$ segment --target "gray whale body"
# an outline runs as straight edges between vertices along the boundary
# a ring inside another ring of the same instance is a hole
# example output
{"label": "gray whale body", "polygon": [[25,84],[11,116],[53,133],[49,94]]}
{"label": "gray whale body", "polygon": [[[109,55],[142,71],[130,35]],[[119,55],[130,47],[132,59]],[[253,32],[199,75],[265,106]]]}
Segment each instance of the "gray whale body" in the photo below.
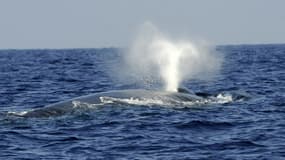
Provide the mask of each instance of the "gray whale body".
{"label": "gray whale body", "polygon": [[[118,90],[106,92],[97,93],[85,96],[83,96],[60,102],[48,105],[44,107],[32,110],[22,113],[15,115],[23,117],[45,117],[60,116],[73,111],[77,109],[77,104],[92,105],[99,106],[99,105],[103,106],[107,103],[112,103],[117,104],[122,103],[126,104],[152,105],[153,100],[154,101],[159,103],[153,103],[156,105],[161,105],[163,106],[168,105],[181,107],[186,107],[190,105],[197,104],[220,103],[227,103],[235,101],[240,101],[247,100],[251,97],[247,94],[238,92],[233,92],[229,93],[225,92],[222,92],[218,94],[212,94],[200,92],[196,93],[190,91],[184,88],[178,88],[178,92],[173,92],[159,91],[138,89],[124,90]],[[129,103],[133,100],[135,102],[148,102],[146,103]]]}
{"label": "gray whale body", "polygon": [[124,99],[131,99],[129,98],[138,99],[153,99],[162,100],[165,102],[173,103],[178,102],[192,102],[202,100],[203,98],[191,93],[188,91],[184,89],[179,92],[173,92],[157,91],[138,89],[135,89],[131,90],[121,90],[105,92],[92,94],[91,95],[83,96],[68,100],[48,105],[42,108],[35,109],[27,112],[26,113],[21,115],[23,117],[47,117],[64,115],[72,110],[74,106],[74,102],[80,102],[90,104],[98,104],[102,103],[102,97],[109,97],[115,99],[115,98]]}

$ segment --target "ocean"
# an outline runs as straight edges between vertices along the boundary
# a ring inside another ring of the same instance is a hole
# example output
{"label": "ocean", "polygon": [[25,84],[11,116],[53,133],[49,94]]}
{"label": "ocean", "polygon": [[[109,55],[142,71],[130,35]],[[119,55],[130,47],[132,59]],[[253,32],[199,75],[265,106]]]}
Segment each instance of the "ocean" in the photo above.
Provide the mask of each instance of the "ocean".
{"label": "ocean", "polygon": [[223,64],[219,73],[212,80],[194,79],[183,82],[183,86],[195,92],[218,94],[227,93],[231,100],[235,93],[246,95],[246,98],[229,101],[222,103],[201,103],[187,106],[140,103],[110,103],[100,107],[78,109],[73,112],[59,116],[39,117],[21,117],[10,113],[18,113],[40,108],[50,104],[80,96],[116,90],[133,89],[145,89],[160,88],[157,84],[147,85],[128,80],[115,78],[114,74],[118,74],[114,68],[121,59],[122,48],[82,49],[64,49],[0,50],[0,159],[164,159],[228,159],[285,159],[285,44],[280,44],[266,45],[232,45],[218,46],[214,49],[224,56]]}

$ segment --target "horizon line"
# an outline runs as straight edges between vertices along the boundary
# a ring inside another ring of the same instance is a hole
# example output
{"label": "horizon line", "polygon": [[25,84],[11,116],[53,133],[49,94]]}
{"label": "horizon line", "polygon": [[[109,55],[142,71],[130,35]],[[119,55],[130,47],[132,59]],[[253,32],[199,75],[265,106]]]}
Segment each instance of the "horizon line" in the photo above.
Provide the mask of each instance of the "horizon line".
{"label": "horizon line", "polygon": [[[106,47],[60,47],[62,48],[57,47],[51,48],[52,47],[34,48],[0,48],[0,50],[68,50],[85,49],[117,49],[124,49],[129,47],[110,46]],[[211,45],[216,47],[231,46],[247,46],[264,45],[285,45],[285,43],[240,43],[238,44],[231,43],[227,44],[221,44]]]}

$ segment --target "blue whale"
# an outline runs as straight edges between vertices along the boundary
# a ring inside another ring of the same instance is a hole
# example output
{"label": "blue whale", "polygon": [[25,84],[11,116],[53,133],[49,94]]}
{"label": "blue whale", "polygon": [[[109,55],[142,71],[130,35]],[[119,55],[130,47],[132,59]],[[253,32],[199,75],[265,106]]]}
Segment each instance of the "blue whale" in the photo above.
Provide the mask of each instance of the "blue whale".
{"label": "blue whale", "polygon": [[[195,104],[200,103],[204,104],[210,102],[215,102],[219,96],[213,94],[201,93],[194,93],[184,88],[179,88],[177,92],[158,91],[150,90],[138,89],[122,90],[118,90],[106,92],[97,93],[85,96],[83,96],[64,101],[48,105],[44,107],[31,110],[17,115],[23,117],[45,117],[60,116],[70,112],[75,109],[77,103],[85,104],[98,105],[103,105],[107,103],[128,103],[132,100],[135,102],[139,102],[150,101],[150,103],[157,102],[153,104],[163,105],[167,104],[179,106],[186,104]],[[236,93],[235,100],[244,99],[245,96],[237,94]],[[229,100],[233,102],[233,99]],[[231,98],[232,98],[232,94],[230,98]]]}
{"label": "blue whale", "polygon": [[129,99],[142,100],[155,100],[170,104],[176,104],[184,102],[191,102],[198,101],[202,100],[202,97],[196,95],[185,89],[180,89],[176,92],[157,91],[140,89],[133,89],[129,90],[118,90],[106,92],[91,94],[92,95],[83,96],[60,102],[48,105],[44,107],[25,112],[25,113],[20,115],[23,117],[43,117],[58,116],[63,115],[69,112],[73,109],[75,104],[74,102],[78,102],[88,104],[96,104],[100,105],[104,102],[112,101],[119,102],[119,100]]}

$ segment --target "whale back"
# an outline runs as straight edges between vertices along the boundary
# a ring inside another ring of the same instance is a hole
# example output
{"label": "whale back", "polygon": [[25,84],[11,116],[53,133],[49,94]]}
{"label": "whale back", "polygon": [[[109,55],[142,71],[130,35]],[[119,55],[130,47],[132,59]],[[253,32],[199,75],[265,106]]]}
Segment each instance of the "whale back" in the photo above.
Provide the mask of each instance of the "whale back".
{"label": "whale back", "polygon": [[152,99],[161,100],[168,103],[186,102],[193,101],[201,100],[202,99],[194,94],[190,94],[189,91],[185,90],[180,90],[180,92],[170,92],[156,91],[137,89],[133,89],[135,90],[122,90],[106,92],[91,94],[92,95],[83,96],[64,101],[48,105],[42,108],[32,110],[23,115],[25,117],[42,117],[59,116],[71,111],[74,110],[74,102],[76,101],[89,104],[101,104],[102,102],[102,97],[116,99],[145,99],[143,100],[148,99],[146,100]]}

